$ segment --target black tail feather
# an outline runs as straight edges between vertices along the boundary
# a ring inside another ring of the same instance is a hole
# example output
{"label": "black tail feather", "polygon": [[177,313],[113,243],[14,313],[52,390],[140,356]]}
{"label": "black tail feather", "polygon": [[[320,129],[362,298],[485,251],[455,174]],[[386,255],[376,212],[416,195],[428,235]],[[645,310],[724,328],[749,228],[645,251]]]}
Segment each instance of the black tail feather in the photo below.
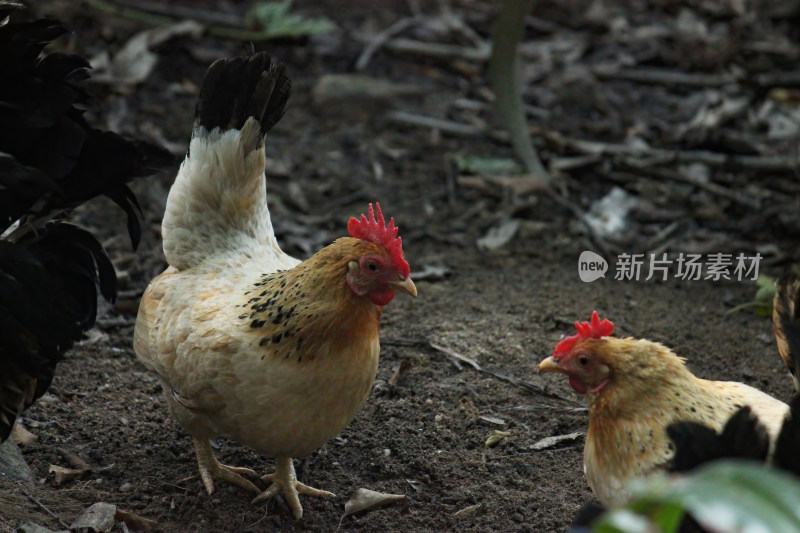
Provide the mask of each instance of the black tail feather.
{"label": "black tail feather", "polygon": [[0,440],[7,438],[16,416],[42,395],[52,379],[55,366],[72,344],[81,338],[83,332],[94,325],[97,314],[97,286],[104,298],[112,302],[116,295],[116,275],[112,264],[99,242],[87,231],[67,223],[53,222],[15,243],[0,241],[0,330],[6,332],[0,345],[0,359],[3,365],[3,376],[0,380],[0,413],[6,413],[5,420],[0,416]]}
{"label": "black tail feather", "polygon": [[[14,221],[23,217],[46,221],[49,214],[56,214],[80,205],[99,195],[109,196],[127,212],[130,239],[135,245],[140,235],[138,206],[127,186],[128,181],[173,166],[176,162],[175,157],[163,148],[149,143],[125,140],[118,135],[91,127],[83,117],[83,110],[75,106],[88,104],[92,100],[78,83],[89,77],[89,63],[78,55],[54,53],[39,57],[48,42],[68,31],[59,21],[46,19],[24,23],[10,23],[0,27],[0,68],[4,81],[0,86],[0,152],[13,158],[17,166],[36,169],[39,173],[27,172],[31,182],[27,183],[19,168],[15,169],[17,186],[4,190],[0,220]],[[31,183],[40,193],[31,195]],[[52,183],[44,186],[42,174]],[[0,163],[0,167],[9,167],[10,163]]]}
{"label": "black tail feather", "polygon": [[[4,79],[0,86],[0,229],[7,237],[0,241],[0,361],[0,443],[7,438],[17,416],[45,392],[64,353],[96,322],[98,293],[111,302],[116,297],[117,280],[113,265],[97,239],[89,232],[59,220],[67,211],[103,194],[122,207],[128,217],[128,232],[135,247],[141,235],[139,217],[141,209],[127,182],[174,165],[176,159],[166,150],[148,143],[126,140],[115,134],[92,128],[85,120],[80,106],[92,101],[79,83],[89,76],[89,63],[79,56],[55,53],[40,57],[45,45],[68,30],[55,19],[22,23],[10,22],[0,27],[0,70]],[[0,20],[5,18],[17,7],[0,1]]]}
{"label": "black tail feather", "polygon": [[262,138],[283,116],[291,89],[291,82],[285,73],[285,65],[272,61],[269,55],[262,51],[251,56],[217,60],[208,68],[201,89],[195,113],[195,127],[202,126],[208,131],[218,128],[222,131],[233,129],[240,130],[250,116],[255,118],[260,122]]}

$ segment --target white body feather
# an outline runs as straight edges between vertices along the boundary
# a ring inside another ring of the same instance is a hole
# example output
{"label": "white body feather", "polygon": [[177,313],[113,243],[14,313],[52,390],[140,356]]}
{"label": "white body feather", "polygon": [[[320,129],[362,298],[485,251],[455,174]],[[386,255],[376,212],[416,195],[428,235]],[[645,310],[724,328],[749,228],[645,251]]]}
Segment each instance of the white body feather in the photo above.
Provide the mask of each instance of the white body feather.
{"label": "white body feather", "polygon": [[222,133],[217,129],[207,132],[202,126],[196,129],[191,140],[189,154],[183,163],[169,194],[162,226],[163,246],[168,265],[180,270],[200,266],[208,261],[216,268],[227,261],[237,264],[243,259],[257,259],[262,272],[267,273],[294,267],[299,261],[281,251],[275,237],[267,204],[266,179],[264,174],[265,154],[264,145],[246,154],[246,147],[253,144],[253,138],[259,134],[259,123],[250,117],[241,131],[232,129]]}

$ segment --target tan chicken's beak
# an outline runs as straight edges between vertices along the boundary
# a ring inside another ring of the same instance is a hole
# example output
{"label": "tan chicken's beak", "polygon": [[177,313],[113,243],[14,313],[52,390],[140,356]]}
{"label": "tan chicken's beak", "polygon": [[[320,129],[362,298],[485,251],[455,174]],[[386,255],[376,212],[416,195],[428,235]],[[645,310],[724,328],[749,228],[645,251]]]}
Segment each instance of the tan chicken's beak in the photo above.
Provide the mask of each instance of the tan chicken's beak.
{"label": "tan chicken's beak", "polygon": [[407,277],[402,281],[393,281],[388,284],[395,289],[407,293],[413,297],[417,297],[417,290],[415,285],[411,278]]}
{"label": "tan chicken's beak", "polygon": [[549,372],[565,372],[564,370],[554,358],[555,357],[551,356],[540,362],[538,366],[538,373]]}

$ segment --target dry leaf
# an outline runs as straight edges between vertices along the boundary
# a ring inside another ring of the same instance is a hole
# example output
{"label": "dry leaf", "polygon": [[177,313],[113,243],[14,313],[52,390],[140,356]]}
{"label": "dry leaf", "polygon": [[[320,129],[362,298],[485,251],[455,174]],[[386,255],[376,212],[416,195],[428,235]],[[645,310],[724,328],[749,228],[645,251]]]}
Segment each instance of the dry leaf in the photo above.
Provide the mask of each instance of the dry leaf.
{"label": "dry leaf", "polygon": [[488,251],[493,251],[502,247],[510,241],[515,236],[520,225],[519,221],[514,219],[509,219],[489,229],[486,235],[477,240],[477,244],[479,248]]}
{"label": "dry leaf", "polygon": [[344,516],[350,515],[371,510],[383,506],[398,502],[406,503],[409,499],[404,495],[390,494],[382,493],[363,488],[359,488],[345,505],[345,511]]}
{"label": "dry leaf", "polygon": [[421,492],[423,484],[418,481],[411,479],[406,479],[406,481],[412,488],[416,492]]}
{"label": "dry leaf", "polygon": [[630,194],[620,187],[614,187],[606,196],[594,202],[589,212],[583,217],[590,226],[595,234],[605,238],[619,238],[628,229],[629,223],[628,216],[629,212],[641,203],[640,199]]}
{"label": "dry leaf", "polygon": [[19,446],[24,447],[32,445],[38,438],[37,436],[26,429],[21,423],[18,422],[12,427],[11,436],[15,443]]}
{"label": "dry leaf", "polygon": [[387,382],[390,386],[394,386],[397,382],[402,374],[403,374],[412,367],[411,361],[407,359],[402,359],[394,370],[392,375]]}
{"label": "dry leaf", "polygon": [[193,21],[183,21],[170,26],[149,29],[136,34],[128,40],[111,60],[105,51],[90,61],[94,70],[92,80],[96,82],[111,83],[126,85],[134,85],[147,79],[158,61],[158,56],[150,50],[177,36],[190,35],[196,37],[203,33],[203,26]]}
{"label": "dry leaf", "polygon": [[144,518],[136,514],[118,509],[117,509],[114,517],[115,521],[124,523],[129,528],[134,531],[147,531],[155,529],[158,525],[155,521]]}
{"label": "dry leaf", "polygon": [[59,454],[63,457],[72,468],[79,471],[84,472],[91,470],[89,466],[82,458],[63,449],[59,448],[58,450]]}
{"label": "dry leaf", "polygon": [[493,431],[489,433],[484,445],[487,448],[493,447],[495,446],[507,437],[511,436],[512,432],[508,431],[493,430]]}
{"label": "dry leaf", "polygon": [[78,470],[50,464],[49,473],[54,473],[54,482],[56,486],[60,486],[63,484],[79,478],[85,474],[86,470]]}
{"label": "dry leaf", "polygon": [[464,508],[456,512],[452,516],[455,518],[461,518],[467,516],[474,515],[482,506],[482,502],[474,505]]}
{"label": "dry leaf", "polygon": [[503,419],[495,417],[482,415],[483,416],[479,416],[479,419],[493,425],[504,426],[507,422]]}
{"label": "dry leaf", "polygon": [[585,434],[581,432],[576,432],[568,434],[556,436],[552,436],[544,438],[531,445],[531,449],[536,450],[541,450],[549,448],[566,441],[572,441],[578,439]]}
{"label": "dry leaf", "polygon": [[446,267],[426,265],[419,271],[412,272],[410,277],[416,281],[440,281],[449,276],[450,270]]}

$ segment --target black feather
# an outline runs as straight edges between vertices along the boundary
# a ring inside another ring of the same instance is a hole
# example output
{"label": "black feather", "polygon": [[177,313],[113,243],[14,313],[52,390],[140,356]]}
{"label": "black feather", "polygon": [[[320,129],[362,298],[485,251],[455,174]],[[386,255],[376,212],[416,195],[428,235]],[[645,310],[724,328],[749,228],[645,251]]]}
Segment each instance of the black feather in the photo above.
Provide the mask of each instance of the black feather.
{"label": "black feather", "polygon": [[[128,233],[134,246],[139,242],[141,209],[127,182],[173,165],[176,159],[168,152],[153,144],[126,140],[116,134],[95,129],[85,121],[81,107],[92,101],[79,84],[89,76],[89,62],[76,55],[54,53],[40,57],[46,44],[68,31],[60,22],[50,19],[0,25],[0,72],[4,73],[0,89],[0,232],[6,235],[0,242],[0,372],[0,441],[7,439],[17,416],[47,390],[62,355],[96,322],[98,293],[109,302],[116,298],[117,282],[115,270],[103,247],[91,233],[61,220],[71,209],[104,194],[122,208],[128,216]],[[0,3],[0,18],[6,18],[14,9]]]}
{"label": "black feather", "polygon": [[702,424],[693,422],[676,422],[667,427],[667,434],[676,446],[676,451],[668,469],[672,472],[687,472],[702,464],[712,461],[727,458],[749,459],[759,461],[765,461],[769,451],[769,438],[765,429],[754,415],[749,407],[745,406],[737,411],[728,421],[719,434],[712,429]]}
{"label": "black feather", "polygon": [[285,65],[272,61],[268,54],[260,52],[250,56],[216,60],[208,69],[201,88],[195,113],[195,127],[201,126],[210,131],[218,128],[222,131],[233,129],[241,130],[248,118],[253,117],[259,121],[261,128],[261,138],[280,120],[284,113],[291,90],[291,82],[285,73]]}
{"label": "black feather", "polygon": [[772,462],[775,467],[794,474],[800,477],[800,395],[795,395],[790,402],[790,411],[787,417],[784,421],[776,441]]}
{"label": "black feather", "polygon": [[164,149],[149,143],[129,141],[113,133],[99,130],[90,126],[83,117],[83,110],[75,106],[88,104],[91,100],[78,83],[89,77],[89,63],[81,56],[56,53],[39,57],[46,43],[68,31],[58,21],[46,19],[27,23],[10,23],[0,28],[0,67],[4,80],[0,87],[0,152],[11,155],[18,165],[37,169],[52,181],[48,194],[33,196],[25,185],[2,191],[5,199],[0,205],[4,210],[0,215],[3,220],[16,220],[26,215],[30,218],[43,219],[82,204],[101,194],[109,197],[124,209],[128,217],[129,234],[133,243],[138,243],[140,230],[138,205],[126,183],[131,180],[174,165],[175,157]]}

